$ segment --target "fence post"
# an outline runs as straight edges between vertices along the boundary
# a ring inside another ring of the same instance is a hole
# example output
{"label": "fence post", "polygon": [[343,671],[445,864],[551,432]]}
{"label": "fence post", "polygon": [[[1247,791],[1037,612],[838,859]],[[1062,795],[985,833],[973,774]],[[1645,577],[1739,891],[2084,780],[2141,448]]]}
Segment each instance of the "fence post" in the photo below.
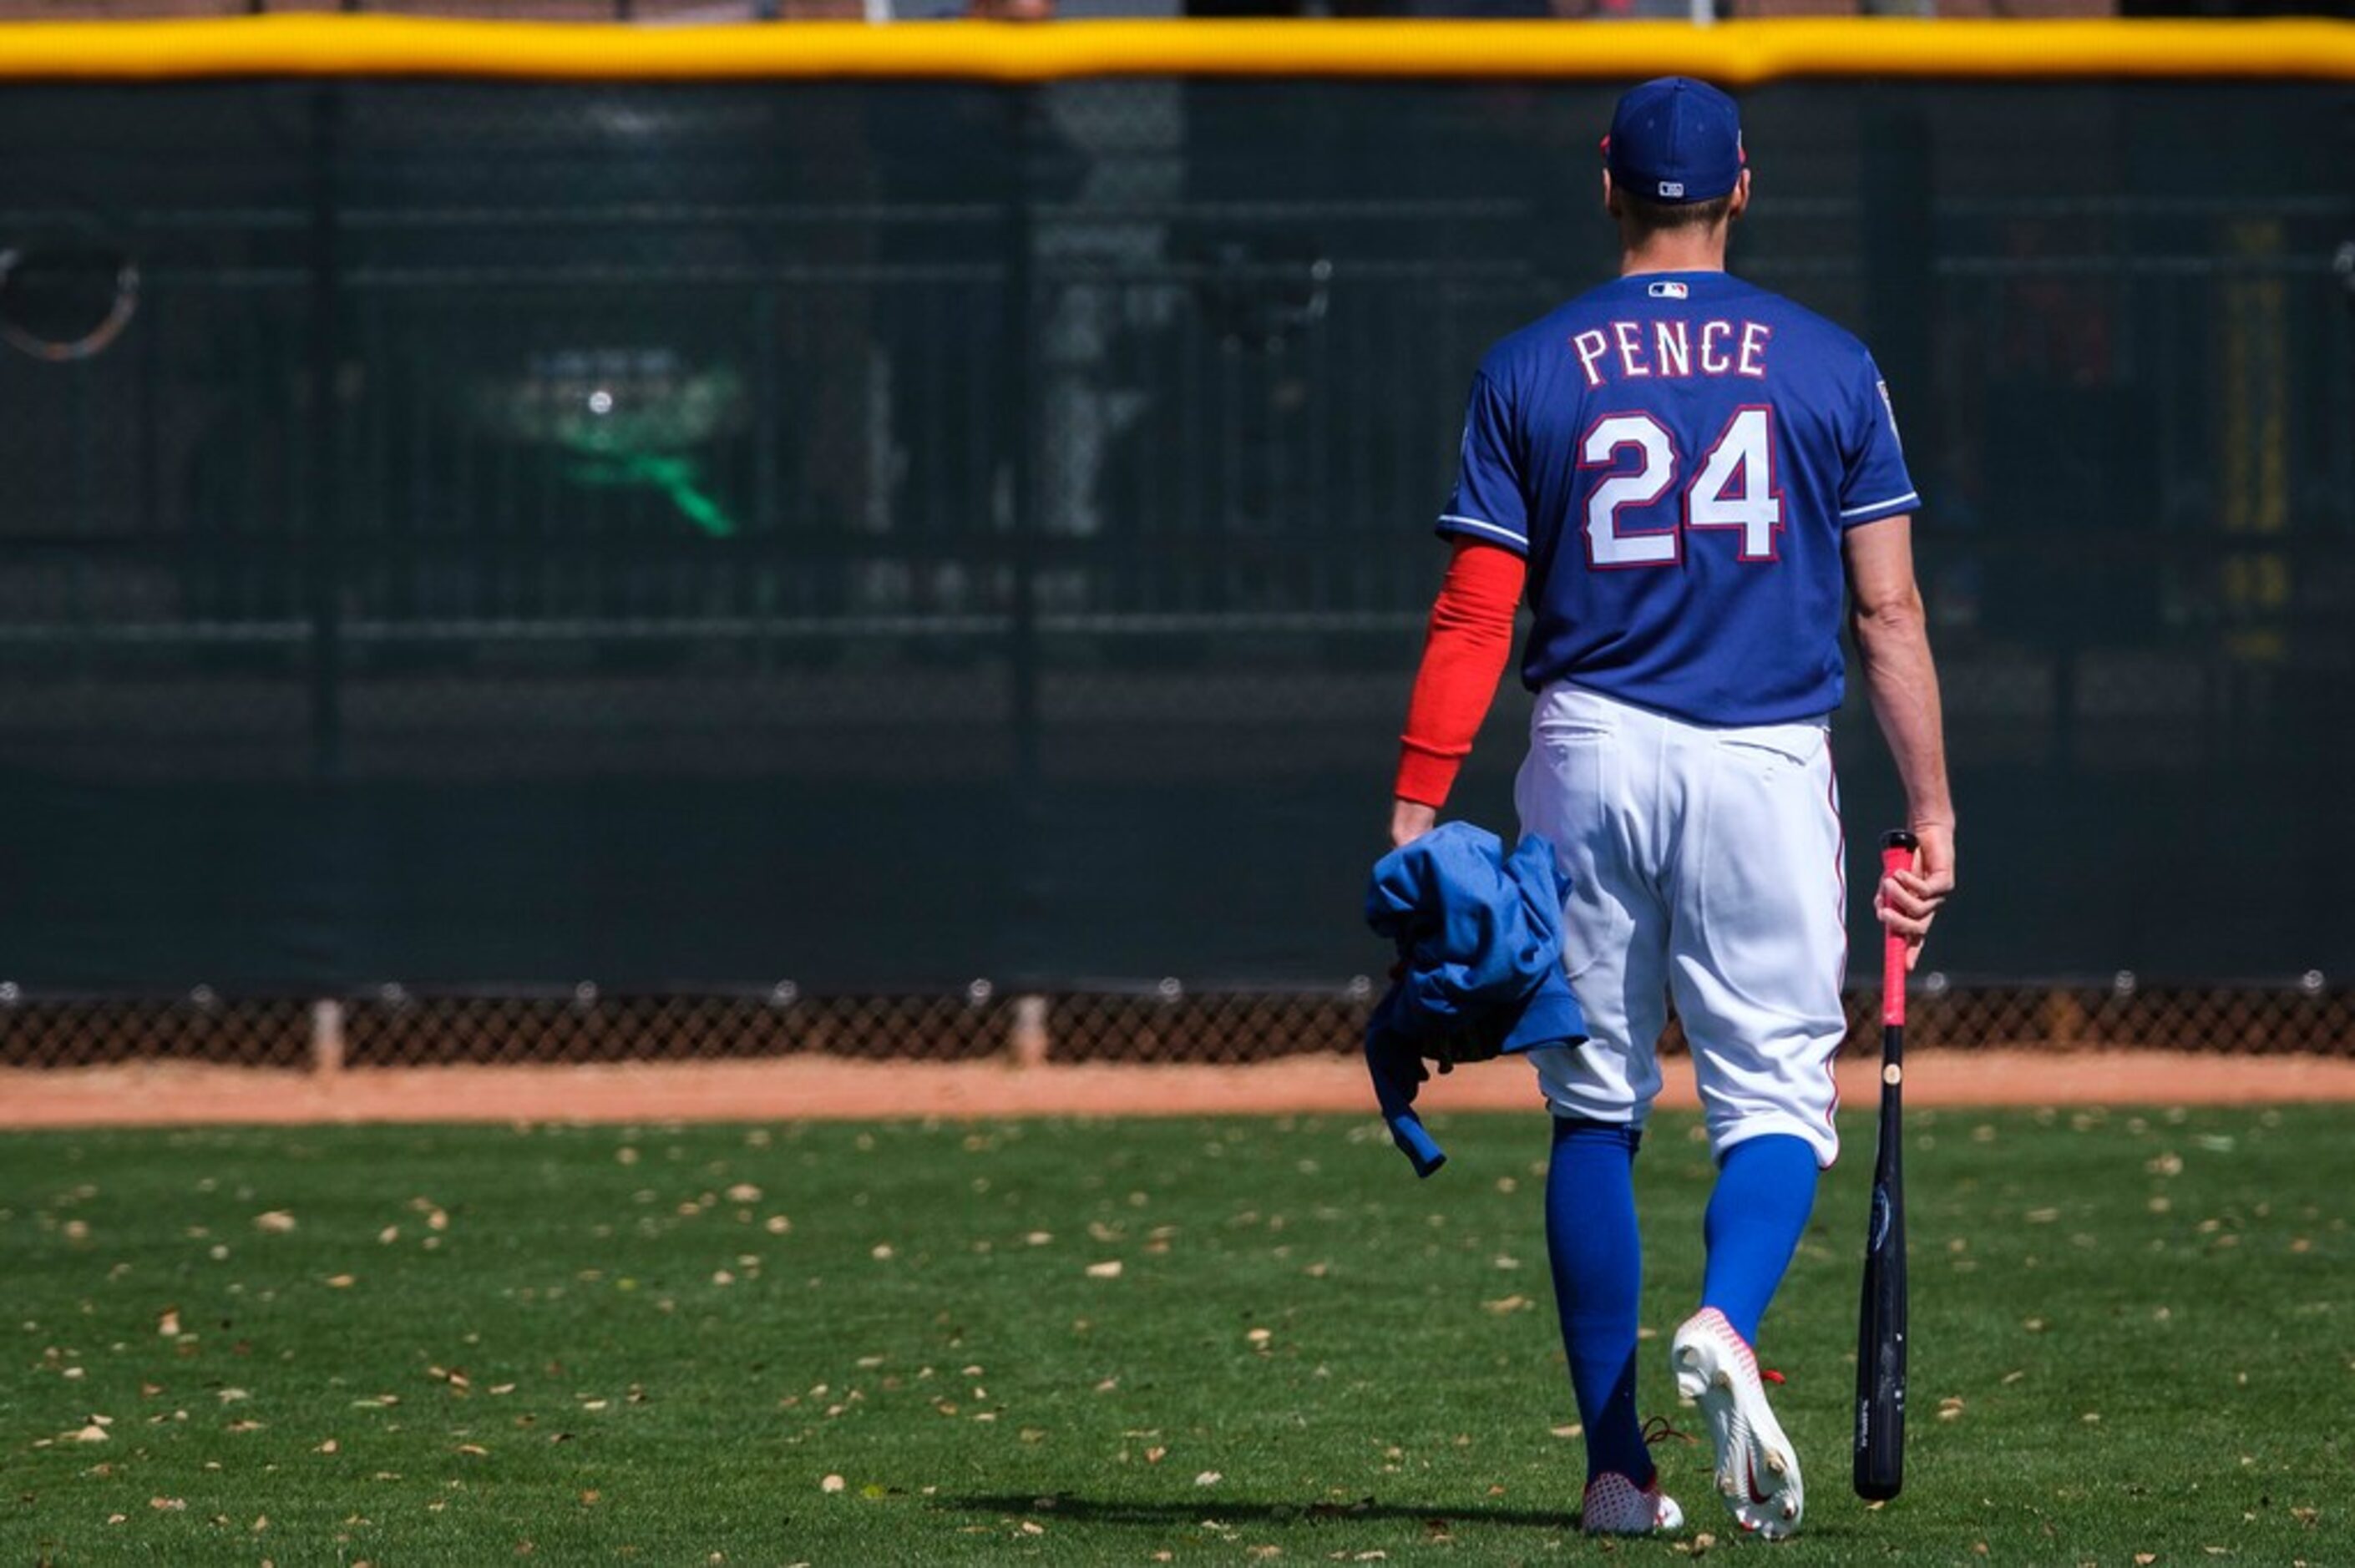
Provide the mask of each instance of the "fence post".
{"label": "fence post", "polygon": [[1048,1000],[1042,995],[1024,995],[1015,999],[1008,1038],[1008,1051],[1011,1066],[1025,1069],[1041,1066],[1048,1061],[1051,1047]]}
{"label": "fence post", "polygon": [[2064,987],[2055,987],[2046,992],[2043,1008],[2045,1042],[2055,1044],[2075,1044],[2083,1034],[2086,1019],[2085,1009],[2077,992]]}
{"label": "fence post", "polygon": [[312,92],[312,159],[308,395],[304,443],[307,452],[304,530],[305,588],[311,628],[309,693],[314,776],[325,781],[339,775],[341,761],[341,563],[336,543],[341,531],[337,398],[341,355],[338,216],[342,96],[339,87],[325,83]]}
{"label": "fence post", "polygon": [[1030,165],[1041,139],[1038,124],[1045,111],[1041,87],[1016,86],[1007,88],[1008,147],[1004,221],[1004,451],[1010,516],[1007,519],[1010,586],[1008,660],[1016,779],[1026,802],[1038,783],[1039,715],[1036,580],[1039,534],[1038,474],[1041,437],[1039,404],[1044,380],[1039,373],[1039,330],[1034,257],[1036,222]]}
{"label": "fence post", "polygon": [[310,1068],[314,1076],[323,1079],[333,1078],[343,1070],[346,1059],[345,1010],[340,1001],[331,998],[315,1001],[313,1005],[310,1044]]}
{"label": "fence post", "polygon": [[1913,451],[1926,455],[1940,451],[1933,327],[1937,286],[1934,141],[1918,96],[1878,86],[1866,88],[1857,122],[1862,143],[1859,164],[1866,327],[1877,363],[1891,387]]}
{"label": "fence post", "polygon": [[1046,901],[1042,865],[1044,804],[1041,800],[1041,652],[1038,624],[1037,575],[1042,545],[1039,471],[1043,443],[1040,306],[1037,259],[1039,191],[1032,166],[1045,140],[1046,88],[1018,84],[1005,89],[1007,162],[1004,176],[1001,416],[999,429],[1008,504],[1004,547],[1008,577],[1007,656],[1013,789],[1006,885],[1008,936],[995,959],[1027,970]]}

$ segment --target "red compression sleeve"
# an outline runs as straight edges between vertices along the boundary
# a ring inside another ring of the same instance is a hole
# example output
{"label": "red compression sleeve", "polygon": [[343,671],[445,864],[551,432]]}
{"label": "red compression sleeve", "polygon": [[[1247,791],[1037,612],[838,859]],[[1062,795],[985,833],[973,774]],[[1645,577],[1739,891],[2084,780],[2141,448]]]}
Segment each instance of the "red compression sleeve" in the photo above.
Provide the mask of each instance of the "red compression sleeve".
{"label": "red compression sleeve", "polygon": [[1460,538],[1430,618],[1427,641],[1409,705],[1395,789],[1397,797],[1436,808],[1443,804],[1490,705],[1511,650],[1515,615],[1527,582],[1524,559],[1501,546]]}

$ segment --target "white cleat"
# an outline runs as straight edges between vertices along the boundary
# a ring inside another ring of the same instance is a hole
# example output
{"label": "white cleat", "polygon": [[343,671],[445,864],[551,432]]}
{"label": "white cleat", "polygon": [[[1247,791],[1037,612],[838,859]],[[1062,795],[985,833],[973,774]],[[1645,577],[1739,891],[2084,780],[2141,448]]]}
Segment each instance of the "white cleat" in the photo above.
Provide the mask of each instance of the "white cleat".
{"label": "white cleat", "polygon": [[1670,1351],[1679,1391],[1698,1403],[1708,1423],[1716,1455],[1715,1485],[1740,1527],[1772,1541],[1786,1538],[1796,1531],[1803,1510],[1803,1486],[1796,1452],[1769,1407],[1753,1351],[1717,1308],[1704,1308],[1677,1330]]}
{"label": "white cleat", "polygon": [[1588,1534],[1637,1535],[1675,1531],[1682,1527],[1685,1519],[1678,1503],[1660,1492],[1657,1477],[1649,1488],[1638,1488],[1630,1478],[1616,1472],[1606,1472],[1587,1482],[1582,1511],[1582,1530]]}

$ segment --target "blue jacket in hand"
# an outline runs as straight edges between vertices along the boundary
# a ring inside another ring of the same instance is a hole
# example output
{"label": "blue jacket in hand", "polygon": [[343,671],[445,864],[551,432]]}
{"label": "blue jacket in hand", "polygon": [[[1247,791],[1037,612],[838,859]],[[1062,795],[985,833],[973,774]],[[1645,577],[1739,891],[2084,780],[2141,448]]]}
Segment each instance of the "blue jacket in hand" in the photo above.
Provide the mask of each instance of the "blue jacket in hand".
{"label": "blue jacket in hand", "polygon": [[1444,1072],[1460,1063],[1585,1041],[1584,1020],[1563,973],[1560,916],[1568,886],[1549,843],[1532,834],[1508,858],[1497,835],[1465,822],[1449,822],[1381,857],[1373,869],[1366,903],[1366,919],[1377,934],[1394,939],[1400,956],[1393,980],[1368,1024],[1364,1051],[1379,1102],[1394,1140],[1423,1177],[1437,1170],[1446,1158],[1412,1107],[1430,1058]]}

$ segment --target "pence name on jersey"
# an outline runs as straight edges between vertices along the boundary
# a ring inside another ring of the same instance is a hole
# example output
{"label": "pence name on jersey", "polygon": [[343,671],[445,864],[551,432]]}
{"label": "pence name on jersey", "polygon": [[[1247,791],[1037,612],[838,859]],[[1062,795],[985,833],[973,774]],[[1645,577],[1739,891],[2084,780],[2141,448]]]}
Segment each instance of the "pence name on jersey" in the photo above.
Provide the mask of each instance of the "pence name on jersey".
{"label": "pence name on jersey", "polygon": [[1625,276],[1588,292],[1499,343],[1483,361],[1470,397],[1459,477],[1439,530],[1497,544],[1527,556],[1536,620],[1522,673],[1531,691],[1562,680],[1697,723],[1766,725],[1825,715],[1841,703],[1842,532],[1918,506],[1881,379],[1864,346],[1849,334],[1781,297],[1721,272]]}

